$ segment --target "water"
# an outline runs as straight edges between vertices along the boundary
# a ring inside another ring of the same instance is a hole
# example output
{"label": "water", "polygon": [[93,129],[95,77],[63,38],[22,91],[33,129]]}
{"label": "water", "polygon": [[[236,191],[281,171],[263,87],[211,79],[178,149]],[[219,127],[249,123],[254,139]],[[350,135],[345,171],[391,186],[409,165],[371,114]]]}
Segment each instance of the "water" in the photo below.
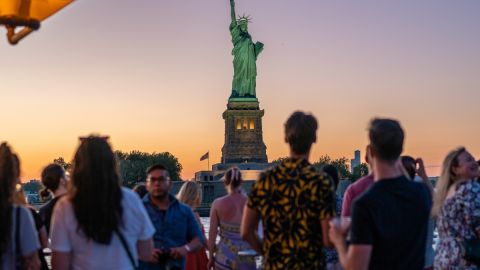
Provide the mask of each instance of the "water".
{"label": "water", "polygon": [[[208,238],[208,235],[210,227],[210,218],[208,217],[201,217],[201,222],[205,230],[205,233]],[[217,239],[218,241],[218,236]]]}

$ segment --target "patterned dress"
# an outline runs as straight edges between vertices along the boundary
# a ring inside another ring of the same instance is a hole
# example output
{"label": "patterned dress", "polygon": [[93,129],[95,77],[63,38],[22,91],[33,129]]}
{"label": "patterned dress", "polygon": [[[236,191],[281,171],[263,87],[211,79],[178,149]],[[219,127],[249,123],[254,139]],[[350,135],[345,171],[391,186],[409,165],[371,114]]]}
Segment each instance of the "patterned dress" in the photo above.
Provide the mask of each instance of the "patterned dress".
{"label": "patterned dress", "polygon": [[220,270],[228,270],[232,269],[237,270],[255,270],[256,268],[255,258],[252,256],[238,256],[238,252],[244,250],[248,250],[252,248],[240,238],[240,225],[231,223],[224,222],[220,222],[220,242],[216,245],[215,260],[215,269]]}
{"label": "patterned dress", "polygon": [[304,270],[325,269],[325,260],[322,250],[323,249],[321,219],[328,219],[335,216],[334,186],[328,177],[318,173],[305,159],[288,159],[262,174],[260,178],[254,185],[248,200],[248,207],[257,211],[260,215],[264,228],[263,252],[264,256],[264,270],[284,269],[295,270]]}
{"label": "patterned dress", "polygon": [[[335,264],[339,263],[339,259],[338,254],[335,248],[325,248],[324,251],[327,265],[330,264]],[[336,203],[336,215],[339,216],[340,216],[342,209],[342,198],[336,194],[335,193]]]}
{"label": "patterned dress", "polygon": [[467,262],[463,257],[463,244],[464,240],[474,238],[480,236],[480,183],[472,180],[460,184],[457,188],[456,192],[454,196],[446,200],[439,214],[437,222],[439,237],[439,243],[437,247],[434,265],[434,268],[440,270],[476,270],[480,268]]}

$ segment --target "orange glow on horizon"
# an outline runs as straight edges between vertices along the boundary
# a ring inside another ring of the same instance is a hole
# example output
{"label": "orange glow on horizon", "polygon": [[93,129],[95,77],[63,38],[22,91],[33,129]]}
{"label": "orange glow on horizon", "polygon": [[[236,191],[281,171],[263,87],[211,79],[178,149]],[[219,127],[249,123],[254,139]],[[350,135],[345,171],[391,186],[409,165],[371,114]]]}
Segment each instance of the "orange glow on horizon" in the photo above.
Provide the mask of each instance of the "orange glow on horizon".
{"label": "orange glow on horizon", "polygon": [[[111,141],[114,149],[126,152],[137,150],[147,152],[161,152],[168,151],[178,158],[183,167],[181,175],[183,180],[188,180],[193,178],[196,171],[207,170],[207,161],[199,161],[199,159],[206,151],[210,151],[210,166],[220,161],[223,142],[223,130],[216,137],[208,140],[197,139],[199,140],[194,142],[195,138],[184,138],[186,141],[173,141],[169,144],[154,143],[150,138],[139,138],[138,141],[126,141],[130,138],[111,136]],[[14,149],[20,156],[22,164],[22,180],[23,182],[33,179],[39,179],[42,168],[55,159],[62,156],[66,161],[70,161],[78,144],[73,136],[72,143],[65,142],[57,145],[56,147],[45,147],[37,148],[38,146],[11,143]],[[349,159],[353,157],[353,151],[359,148],[362,152],[362,162],[364,162],[364,149],[361,147],[351,147],[347,144],[341,143],[352,139],[350,138],[342,138],[341,134],[338,135],[334,134],[325,135],[320,129],[319,134],[319,142],[313,145],[310,162],[315,162],[322,155],[326,154],[333,158],[345,157]],[[415,147],[416,151],[411,151],[407,145],[405,153],[417,157],[422,157],[426,163],[427,171],[430,176],[438,176],[440,171],[440,166],[443,156],[434,151],[428,151],[419,147]],[[288,156],[288,146],[280,139],[284,136],[273,136],[269,134],[264,134],[267,147],[267,154],[270,161],[282,157]],[[201,144],[215,146],[213,147],[194,147]],[[118,147],[120,145],[125,147]]]}

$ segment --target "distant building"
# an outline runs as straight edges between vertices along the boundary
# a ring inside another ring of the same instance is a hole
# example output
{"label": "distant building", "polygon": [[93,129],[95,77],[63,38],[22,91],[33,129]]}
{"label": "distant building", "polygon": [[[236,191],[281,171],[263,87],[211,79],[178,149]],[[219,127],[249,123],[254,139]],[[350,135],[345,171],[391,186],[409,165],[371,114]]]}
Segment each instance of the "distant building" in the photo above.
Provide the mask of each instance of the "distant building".
{"label": "distant building", "polygon": [[360,166],[361,162],[361,154],[360,150],[356,149],[354,153],[354,157],[355,158],[351,159],[351,164],[350,168],[352,174],[354,170],[354,169],[359,166]]}

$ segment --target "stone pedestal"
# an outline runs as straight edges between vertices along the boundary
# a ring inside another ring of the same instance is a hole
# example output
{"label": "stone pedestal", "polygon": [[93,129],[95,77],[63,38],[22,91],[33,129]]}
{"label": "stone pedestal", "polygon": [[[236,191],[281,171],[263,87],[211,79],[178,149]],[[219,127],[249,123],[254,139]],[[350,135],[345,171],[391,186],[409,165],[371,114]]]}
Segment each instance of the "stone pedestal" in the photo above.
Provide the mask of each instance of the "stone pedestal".
{"label": "stone pedestal", "polygon": [[256,98],[231,98],[227,105],[227,110],[222,114],[225,121],[225,143],[222,149],[222,159],[221,163],[225,164],[252,163],[268,163],[266,152],[266,146],[263,141],[262,122],[262,118],[264,114],[264,110],[260,110],[259,103]]}

